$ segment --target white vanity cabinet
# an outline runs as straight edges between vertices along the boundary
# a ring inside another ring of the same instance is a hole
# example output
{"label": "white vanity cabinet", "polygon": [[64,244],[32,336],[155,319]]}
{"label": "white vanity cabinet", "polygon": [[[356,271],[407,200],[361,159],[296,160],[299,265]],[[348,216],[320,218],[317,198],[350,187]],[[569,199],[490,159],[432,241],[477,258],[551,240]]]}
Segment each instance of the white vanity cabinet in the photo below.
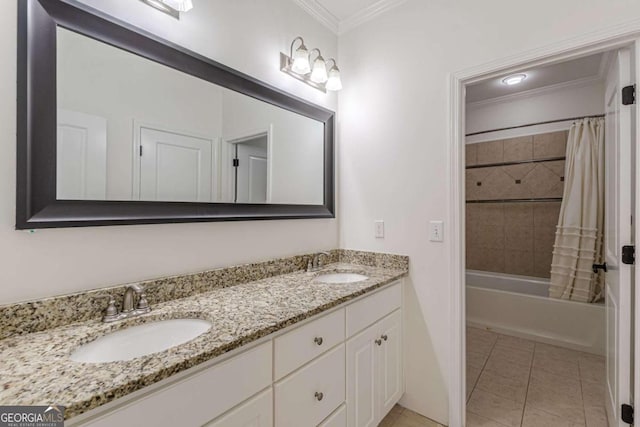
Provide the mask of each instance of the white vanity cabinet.
{"label": "white vanity cabinet", "polygon": [[67,426],[118,427],[151,425],[155,427],[194,426],[219,427],[345,427],[376,426],[398,401],[404,391],[402,356],[402,287],[400,280],[379,290],[263,339],[247,349],[218,362],[212,361],[200,367],[181,373],[67,421]]}
{"label": "white vanity cabinet", "polygon": [[401,397],[404,391],[404,382],[402,354],[402,318],[400,289],[391,287],[374,296],[379,304],[369,307],[366,299],[347,308],[348,326],[350,315],[360,328],[363,324],[362,319],[366,308],[370,309],[367,316],[371,319],[383,314],[390,313],[370,326],[348,339],[346,347],[347,371],[347,426],[352,427],[376,427]]}

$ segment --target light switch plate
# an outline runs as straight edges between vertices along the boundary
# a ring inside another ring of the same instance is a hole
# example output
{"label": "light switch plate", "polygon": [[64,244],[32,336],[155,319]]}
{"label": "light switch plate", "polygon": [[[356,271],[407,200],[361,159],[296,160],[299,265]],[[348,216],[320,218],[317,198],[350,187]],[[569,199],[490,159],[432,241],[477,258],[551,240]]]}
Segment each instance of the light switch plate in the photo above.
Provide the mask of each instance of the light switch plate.
{"label": "light switch plate", "polygon": [[443,221],[430,221],[430,236],[429,240],[435,242],[443,242],[444,238],[444,226]]}
{"label": "light switch plate", "polygon": [[384,238],[384,221],[382,220],[376,220],[375,222],[374,220],[375,232],[375,238]]}

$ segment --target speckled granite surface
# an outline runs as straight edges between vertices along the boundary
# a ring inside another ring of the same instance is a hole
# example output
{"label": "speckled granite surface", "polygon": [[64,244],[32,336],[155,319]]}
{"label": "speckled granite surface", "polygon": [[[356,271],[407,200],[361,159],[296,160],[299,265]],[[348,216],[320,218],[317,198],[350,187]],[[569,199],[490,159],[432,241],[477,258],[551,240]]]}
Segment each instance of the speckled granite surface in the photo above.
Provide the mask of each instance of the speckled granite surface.
{"label": "speckled granite surface", "polygon": [[[153,304],[153,312],[140,317],[106,325],[96,318],[24,335],[17,335],[0,341],[0,404],[48,404],[54,402],[67,407],[66,418],[74,416],[157,382],[174,374],[194,366],[387,284],[407,274],[407,268],[384,268],[368,265],[336,263],[325,267],[322,272],[348,271],[368,275],[368,280],[347,284],[325,284],[312,281],[321,272],[309,273],[301,271],[265,278],[232,286],[219,287],[184,298]],[[165,351],[124,362],[102,363],[98,365],[73,362],[68,357],[75,348],[111,331],[152,320],[184,317],[207,319],[215,325],[212,329],[192,341]],[[394,257],[395,261],[381,262],[378,258],[378,265],[408,266]],[[370,261],[377,256],[362,256]]]}

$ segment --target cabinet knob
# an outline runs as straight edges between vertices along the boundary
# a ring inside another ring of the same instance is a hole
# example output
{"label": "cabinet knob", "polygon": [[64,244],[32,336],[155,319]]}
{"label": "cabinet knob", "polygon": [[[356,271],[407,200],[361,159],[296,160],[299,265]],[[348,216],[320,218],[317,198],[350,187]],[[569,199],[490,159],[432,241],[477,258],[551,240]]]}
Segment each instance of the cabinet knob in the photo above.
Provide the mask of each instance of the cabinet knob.
{"label": "cabinet knob", "polygon": [[314,339],[314,343],[315,343],[319,346],[323,344],[323,338],[321,337],[315,337]]}
{"label": "cabinet knob", "polygon": [[375,342],[378,346],[381,346],[382,342],[382,340],[380,339],[376,339]]}
{"label": "cabinet knob", "polygon": [[385,334],[380,337],[385,341],[389,340],[388,339],[388,336]]}
{"label": "cabinet knob", "polygon": [[318,401],[322,401],[324,396],[322,392],[317,392],[315,393],[315,397]]}

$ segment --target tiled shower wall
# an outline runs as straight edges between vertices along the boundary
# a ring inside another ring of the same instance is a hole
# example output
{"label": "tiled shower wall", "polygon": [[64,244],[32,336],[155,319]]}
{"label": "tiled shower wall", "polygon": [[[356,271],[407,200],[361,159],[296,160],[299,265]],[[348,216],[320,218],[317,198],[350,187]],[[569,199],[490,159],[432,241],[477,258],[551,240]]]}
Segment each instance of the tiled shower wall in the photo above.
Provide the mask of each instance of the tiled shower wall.
{"label": "tiled shower wall", "polygon": [[[549,278],[555,232],[560,209],[560,202],[505,202],[501,203],[466,203],[466,262],[469,269]],[[562,198],[564,183],[564,160],[466,169],[466,200],[487,200],[545,198]],[[564,131],[500,140],[466,145],[467,166],[484,165],[506,162],[547,159],[557,157],[564,157],[568,132]]]}

